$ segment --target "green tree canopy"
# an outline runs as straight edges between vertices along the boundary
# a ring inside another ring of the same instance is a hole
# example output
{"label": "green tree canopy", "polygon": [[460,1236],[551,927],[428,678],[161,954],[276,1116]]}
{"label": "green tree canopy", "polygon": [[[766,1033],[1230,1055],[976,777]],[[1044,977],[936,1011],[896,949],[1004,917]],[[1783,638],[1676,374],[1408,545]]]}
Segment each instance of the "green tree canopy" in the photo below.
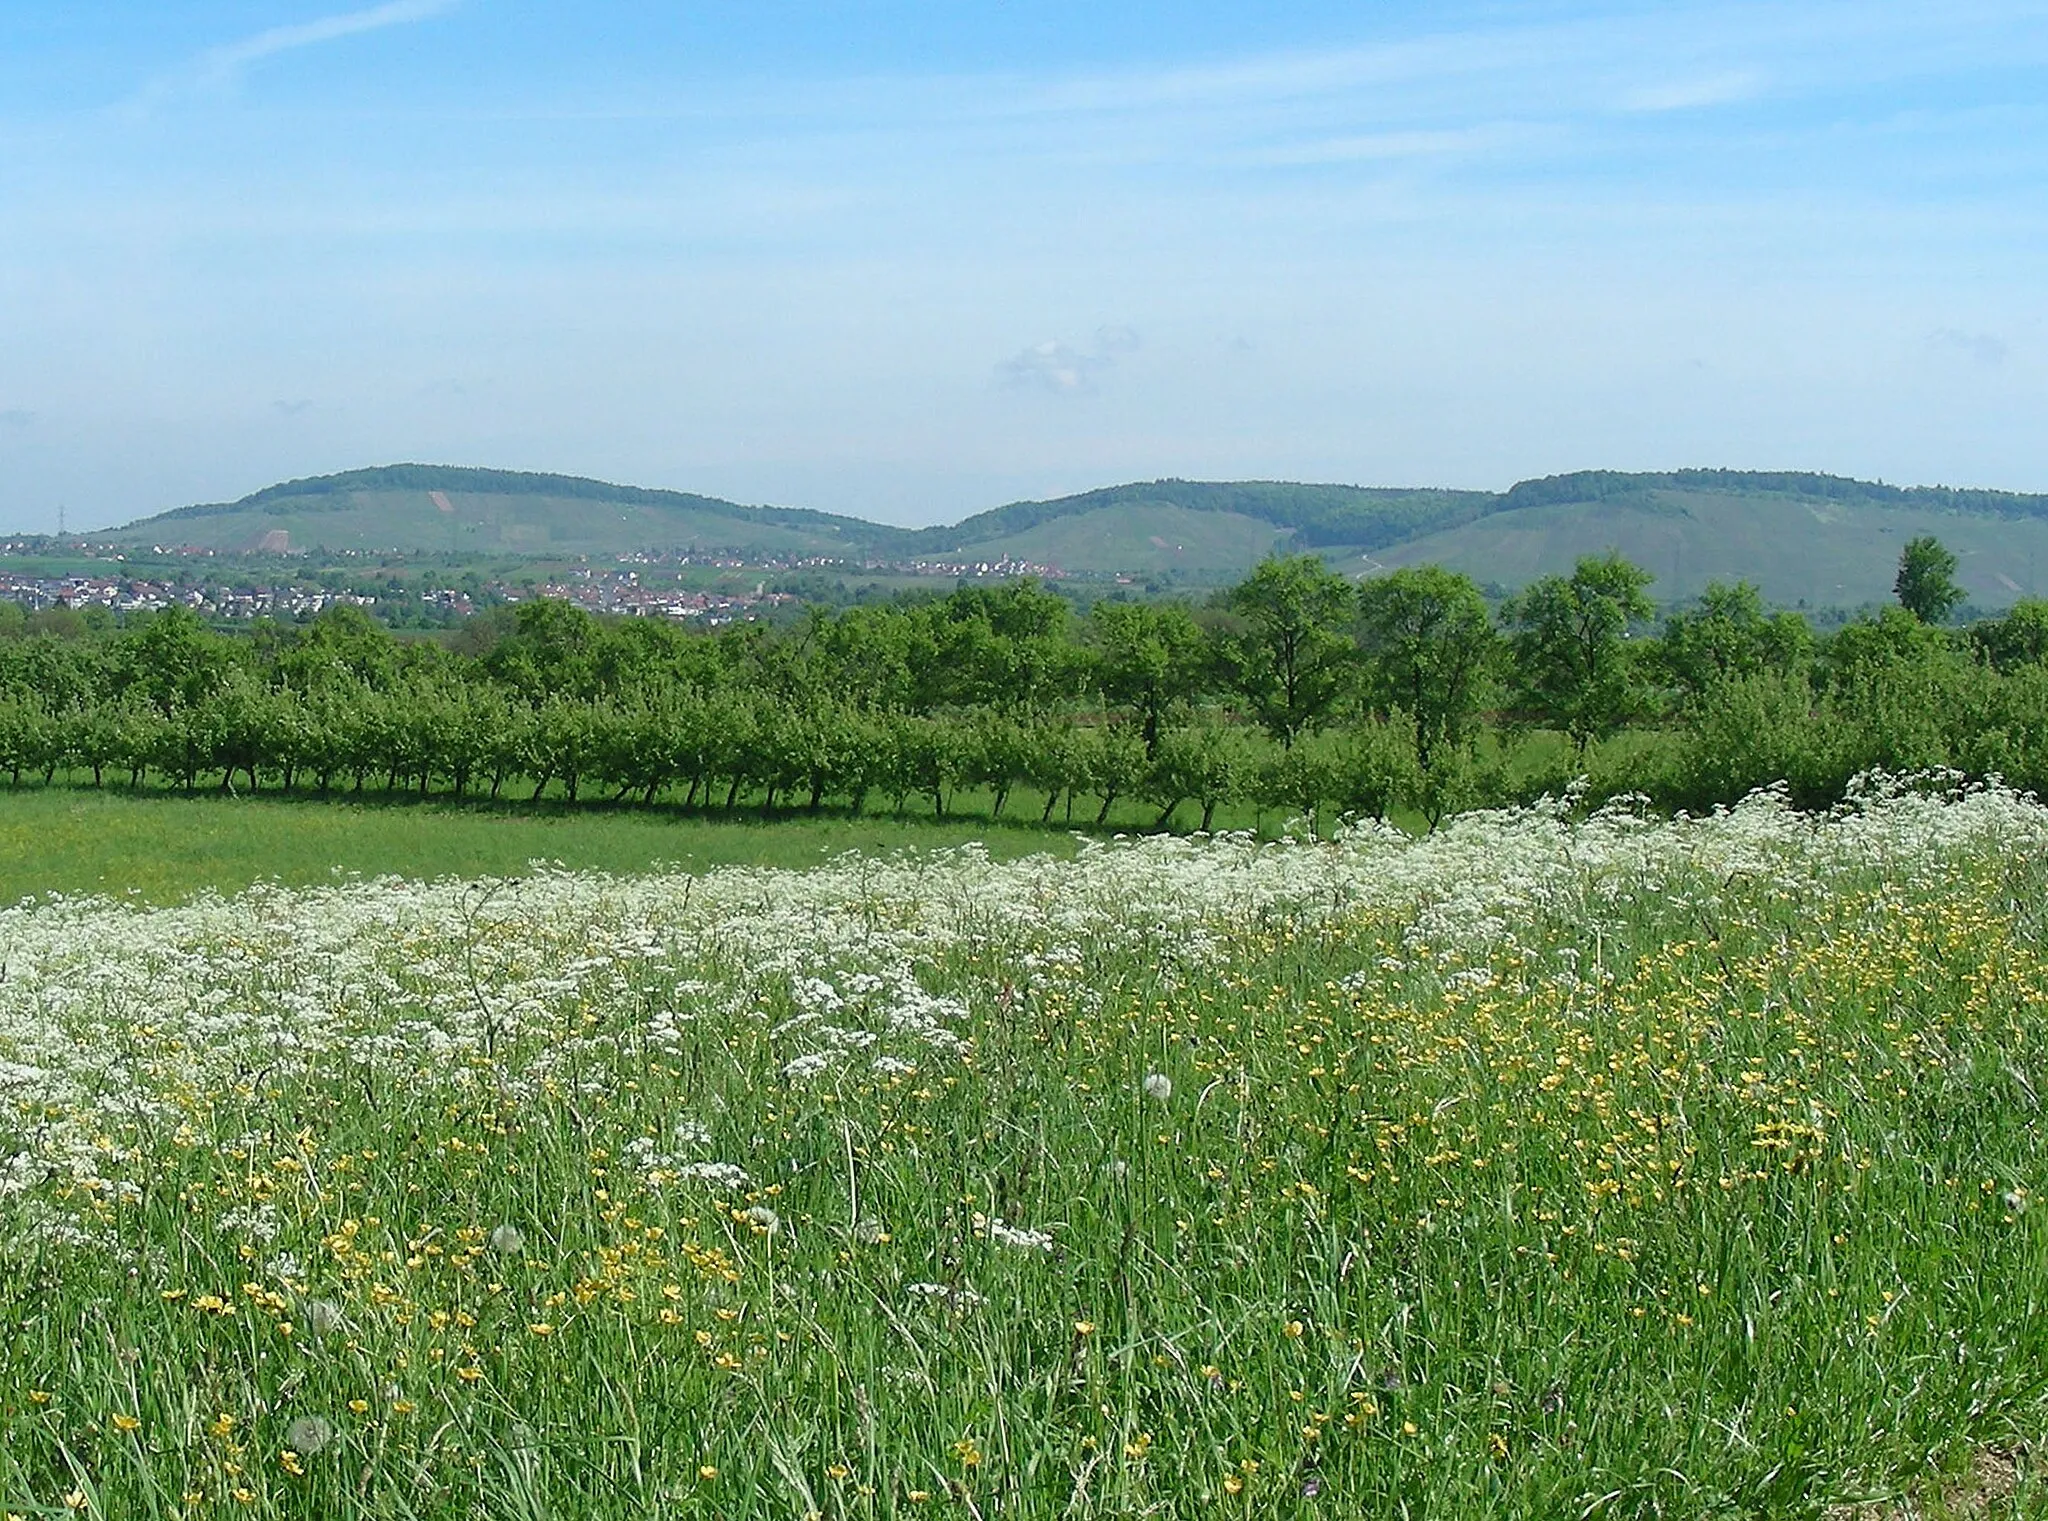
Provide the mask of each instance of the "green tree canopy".
{"label": "green tree canopy", "polygon": [[1205,640],[1201,629],[1184,603],[1102,602],[1095,604],[1090,617],[1095,646],[1097,680],[1107,701],[1129,708],[1140,724],[1148,756],[1157,754],[1162,724],[1173,709],[1193,698],[1205,674]]}
{"label": "green tree canopy", "polygon": [[1613,734],[1643,711],[1646,696],[1627,640],[1630,627],[1650,617],[1653,609],[1645,593],[1651,574],[1612,554],[1581,559],[1571,577],[1550,576],[1535,582],[1503,608],[1502,620],[1510,631],[1519,705],[1530,715],[1570,735],[1581,758],[1590,740]]}
{"label": "green tree canopy", "polygon": [[1284,744],[1321,723],[1334,707],[1351,672],[1357,649],[1347,634],[1354,608],[1352,586],[1315,555],[1269,558],[1228,594],[1228,607],[1243,620],[1243,629],[1232,642],[1231,656],[1236,683],[1261,723]]}
{"label": "green tree canopy", "polygon": [[2048,661],[2048,601],[2032,598],[2019,600],[2002,618],[1977,624],[1970,632],[1971,640],[1997,670],[2010,673]]}
{"label": "green tree canopy", "polygon": [[1666,623],[1659,649],[1667,674],[1685,696],[1695,700],[1724,682],[1772,671],[1789,672],[1811,653],[1812,633],[1803,619],[1792,613],[1767,614],[1757,588],[1747,581],[1734,584],[1711,582],[1693,607],[1673,614]]}
{"label": "green tree canopy", "polygon": [[1366,582],[1359,589],[1359,648],[1364,661],[1369,699],[1383,712],[1400,709],[1414,721],[1414,746],[1417,763],[1426,771],[1439,748],[1460,746],[1469,736],[1490,679],[1498,642],[1487,606],[1477,585],[1469,577],[1435,566],[1401,569]]}
{"label": "green tree canopy", "polygon": [[1932,625],[1942,624],[1963,598],[1963,592],[1953,579],[1958,563],[1956,556],[1932,536],[1924,535],[1910,540],[1902,551],[1894,589],[1899,604],[1921,622]]}

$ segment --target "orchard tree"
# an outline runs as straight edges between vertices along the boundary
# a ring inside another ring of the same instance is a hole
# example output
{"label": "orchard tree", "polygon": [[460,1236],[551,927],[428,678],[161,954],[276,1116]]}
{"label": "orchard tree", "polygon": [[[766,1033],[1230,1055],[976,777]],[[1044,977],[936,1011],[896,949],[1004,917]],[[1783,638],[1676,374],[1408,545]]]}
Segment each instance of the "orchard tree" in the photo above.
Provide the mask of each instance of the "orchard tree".
{"label": "orchard tree", "polygon": [[2048,601],[2022,598],[2000,619],[1981,622],[1970,630],[1971,641],[1997,671],[2007,674],[2048,663]]}
{"label": "orchard tree", "polygon": [[1128,708],[1138,721],[1148,757],[1157,757],[1162,725],[1171,713],[1195,697],[1203,676],[1204,636],[1184,603],[1096,602],[1090,617],[1095,642],[1097,679],[1106,700]]}
{"label": "orchard tree", "polygon": [[1953,578],[1958,564],[1956,556],[1932,536],[1924,535],[1908,541],[1901,554],[1894,589],[1898,603],[1922,623],[1932,625],[1944,624],[1964,594]]}
{"label": "orchard tree", "polygon": [[1319,726],[1336,706],[1355,661],[1356,647],[1346,633],[1355,607],[1351,585],[1330,570],[1317,555],[1269,558],[1228,594],[1227,606],[1243,620],[1243,628],[1230,649],[1237,684],[1263,726],[1287,747],[1303,732]]}
{"label": "orchard tree", "polygon": [[1768,671],[1789,674],[1810,658],[1813,640],[1805,620],[1792,613],[1766,614],[1759,591],[1747,581],[1735,584],[1709,583],[1694,607],[1672,615],[1666,622],[1659,650],[1667,674],[1686,697],[1695,701],[1727,681],[1747,678]]}
{"label": "orchard tree", "polygon": [[1359,589],[1359,649],[1364,660],[1369,698],[1380,712],[1404,711],[1413,722],[1416,764],[1426,772],[1439,748],[1462,746],[1473,731],[1491,674],[1498,642],[1484,598],[1469,577],[1435,566],[1400,569],[1364,583]]}
{"label": "orchard tree", "polygon": [[1570,736],[1581,760],[1590,741],[1613,734],[1644,710],[1646,697],[1628,641],[1629,627],[1650,617],[1653,609],[1644,591],[1653,576],[1616,555],[1582,558],[1569,578],[1554,575],[1537,581],[1504,607],[1501,618],[1509,631],[1520,708]]}
{"label": "orchard tree", "polygon": [[590,698],[597,689],[598,656],[604,633],[596,619],[577,605],[554,598],[536,598],[519,604],[509,615],[509,629],[482,658],[482,668],[491,678],[536,708],[551,699]]}

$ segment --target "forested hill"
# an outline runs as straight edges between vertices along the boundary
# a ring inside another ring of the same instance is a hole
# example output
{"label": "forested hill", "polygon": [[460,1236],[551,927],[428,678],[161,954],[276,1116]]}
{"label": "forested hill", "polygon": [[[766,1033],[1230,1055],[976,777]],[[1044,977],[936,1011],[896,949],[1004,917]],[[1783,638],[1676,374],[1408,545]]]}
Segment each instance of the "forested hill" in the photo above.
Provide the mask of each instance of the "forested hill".
{"label": "forested hill", "polygon": [[1961,578],[1973,600],[1989,607],[2048,592],[2048,496],[1940,487],[1903,487],[1811,473],[1696,470],[1650,473],[1589,471],[1521,482],[1504,493],[1271,482],[1153,481],[998,507],[947,525],[913,530],[802,508],[747,506],[711,497],[558,475],[406,464],[281,483],[231,503],[187,507],[137,521],[108,535],[120,542],[226,550],[381,550],[608,557],[648,550],[891,561],[1021,561],[1075,576],[1163,576],[1191,585],[1229,583],[1270,552],[1315,549],[1349,572],[1435,560],[1507,589],[1570,566],[1580,555],[1615,550],[1653,570],[1661,599],[1689,597],[1710,579],[1751,579],[1784,605],[1854,605],[1885,597],[1900,544],[1921,532],[1939,535],[1962,557]]}
{"label": "forested hill", "polygon": [[1377,547],[1477,518],[1497,508],[1503,497],[1486,492],[1264,482],[1213,483],[1172,479],[1110,487],[1059,499],[1015,503],[975,515],[957,524],[923,530],[916,536],[920,546],[942,551],[1001,540],[1062,520],[1106,512],[1126,513],[1158,508],[1238,516],[1290,530],[1296,546]]}
{"label": "forested hill", "polygon": [[700,546],[778,553],[815,546],[818,552],[859,552],[905,540],[907,531],[808,509],[747,506],[699,494],[621,485],[569,475],[401,463],[284,482],[231,502],[188,506],[141,519],[110,532],[115,540],[229,550],[256,549],[268,535],[287,534],[290,550],[470,550],[493,553],[596,554]]}
{"label": "forested hill", "polygon": [[[1017,502],[944,525],[911,530],[807,509],[743,505],[699,494],[618,485],[581,477],[404,463],[281,483],[229,503],[190,506],[144,518],[111,532],[118,540],[229,549],[256,547],[268,534],[287,533],[292,549],[446,549],[588,553],[688,547],[779,553],[800,549],[894,557],[1005,554],[1009,540],[1073,520],[1111,518],[1142,524],[1152,516],[1196,514],[1258,526],[1248,537],[1264,542],[1281,536],[1303,546],[1376,547],[1478,517],[1502,500],[1494,493],[1261,482],[1217,483],[1170,480],[1111,487],[1050,501]],[[1085,550],[1068,569],[1081,573],[1130,568]],[[1235,569],[1246,557],[1233,549],[1224,565],[1199,569]]]}

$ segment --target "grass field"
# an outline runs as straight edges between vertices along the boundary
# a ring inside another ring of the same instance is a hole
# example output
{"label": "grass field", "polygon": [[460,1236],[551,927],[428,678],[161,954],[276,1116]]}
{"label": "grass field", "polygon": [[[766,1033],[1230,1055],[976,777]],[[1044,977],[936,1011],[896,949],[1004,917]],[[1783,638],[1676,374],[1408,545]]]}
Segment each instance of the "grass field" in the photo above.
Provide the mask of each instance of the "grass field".
{"label": "grass field", "polygon": [[162,909],[60,902],[0,916],[0,1513],[118,1517],[1671,1516],[2030,1515],[2048,1502],[2026,1452],[2048,1405],[2040,1053],[2048,1036],[2048,811],[1983,793],[1885,797],[1821,822],[1761,802],[1704,822],[1532,813],[1467,818],[1427,839],[1374,830],[1321,846],[1149,839],[1000,862],[981,849],[688,875],[544,872],[511,882],[274,887]]}
{"label": "grass field", "polygon": [[[937,822],[919,800],[900,819],[885,809],[854,817],[832,809],[814,817],[799,810],[766,817],[745,804],[733,812],[566,803],[558,797],[498,802],[417,799],[411,793],[226,795],[210,785],[188,794],[173,788],[88,787],[83,773],[48,785],[0,786],[0,905],[43,894],[108,895],[164,905],[204,890],[234,892],[261,881],[311,886],[350,876],[504,876],[524,874],[535,861],[621,873],[666,866],[695,872],[724,864],[804,868],[841,853],[943,848],[979,840],[996,859],[1036,853],[1073,854],[1077,836],[1149,831],[1159,822],[1157,808],[1125,799],[1096,830],[1097,801],[1086,798],[1041,826],[1043,795],[1020,789],[997,821],[988,794],[966,789],[950,800],[949,818]],[[1561,785],[1571,753],[1561,736],[1542,733],[1520,737],[1512,754],[1486,753],[1529,791],[1539,776]],[[1655,758],[1662,735],[1630,731],[1595,749],[1590,760],[1601,773],[1622,775]],[[1291,822],[1275,811],[1228,805],[1215,817],[1216,828],[1278,835]],[[1192,829],[1199,810],[1183,804],[1175,824]],[[1395,822],[1419,833],[1424,821],[1404,811]]]}
{"label": "grass field", "polygon": [[207,889],[232,892],[264,880],[299,885],[333,882],[337,876],[521,876],[535,861],[624,873],[665,865],[692,871],[729,863],[805,867],[850,849],[872,853],[944,847],[979,838],[999,858],[1034,852],[1072,853],[1073,840],[1059,830],[967,820],[941,823],[920,817],[725,818],[586,806],[463,805],[375,798],[366,803],[158,792],[0,786],[0,904],[43,893],[104,894],[166,904]]}

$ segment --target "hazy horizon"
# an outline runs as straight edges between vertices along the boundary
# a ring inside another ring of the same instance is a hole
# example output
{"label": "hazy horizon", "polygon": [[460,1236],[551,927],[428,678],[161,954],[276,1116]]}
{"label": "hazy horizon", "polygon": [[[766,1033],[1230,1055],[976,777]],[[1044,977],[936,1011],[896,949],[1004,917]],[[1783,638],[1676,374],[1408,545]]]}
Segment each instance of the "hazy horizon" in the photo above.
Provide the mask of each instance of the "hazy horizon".
{"label": "hazy horizon", "polygon": [[988,5],[764,3],[728,16],[607,2],[566,13],[533,0],[115,3],[67,9],[0,3],[0,528],[98,527],[336,470],[407,460],[553,472],[922,525],[1021,500],[1164,476],[1481,488],[1576,469],[1796,468],[1895,482],[2048,490],[2048,298],[2038,252],[2048,244],[2048,2],[1572,4],[1535,0],[1358,9],[1320,0],[1253,17],[1216,4]]}

